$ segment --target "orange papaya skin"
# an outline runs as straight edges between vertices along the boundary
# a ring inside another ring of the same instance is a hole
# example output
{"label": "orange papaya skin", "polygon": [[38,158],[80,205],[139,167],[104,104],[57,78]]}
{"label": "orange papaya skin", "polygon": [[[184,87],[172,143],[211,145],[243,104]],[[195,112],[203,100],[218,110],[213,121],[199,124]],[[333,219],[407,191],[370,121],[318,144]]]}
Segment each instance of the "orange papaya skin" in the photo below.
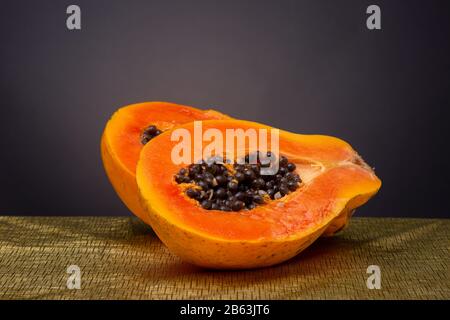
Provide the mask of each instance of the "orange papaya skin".
{"label": "orange papaya skin", "polygon": [[[333,137],[317,135],[303,135],[280,131],[280,152],[296,164],[298,173],[303,181],[300,188],[286,196],[250,210],[242,210],[236,213],[232,213],[215,210],[206,210],[200,207],[196,201],[188,198],[172,176],[186,165],[176,165],[171,160],[171,151],[176,143],[170,140],[171,132],[169,131],[155,138],[155,143],[146,145],[142,150],[138,164],[136,177],[143,208],[146,210],[151,226],[169,250],[187,262],[204,267],[218,269],[247,269],[275,265],[293,257],[302,251],[321,236],[331,235],[346,225],[354,209],[362,205],[378,192],[381,182],[374,173],[361,159],[348,143]],[[203,129],[214,128],[223,131],[228,128],[237,129],[270,129],[270,127],[253,122],[238,120],[212,120],[202,122]],[[180,126],[193,134],[193,123]]]}
{"label": "orange papaya skin", "polygon": [[[121,108],[116,111],[106,125],[101,140],[101,154],[104,167],[108,177],[116,192],[120,198],[132,213],[148,224],[150,223],[146,211],[142,208],[138,194],[138,189],[135,174],[140,152],[143,147],[141,143],[141,135],[144,129],[150,125],[155,125],[163,131],[171,129],[175,126],[196,120],[217,119],[229,119],[230,117],[213,110],[202,110],[187,106],[164,102],[146,102],[126,106]],[[152,140],[147,143],[152,143]]]}

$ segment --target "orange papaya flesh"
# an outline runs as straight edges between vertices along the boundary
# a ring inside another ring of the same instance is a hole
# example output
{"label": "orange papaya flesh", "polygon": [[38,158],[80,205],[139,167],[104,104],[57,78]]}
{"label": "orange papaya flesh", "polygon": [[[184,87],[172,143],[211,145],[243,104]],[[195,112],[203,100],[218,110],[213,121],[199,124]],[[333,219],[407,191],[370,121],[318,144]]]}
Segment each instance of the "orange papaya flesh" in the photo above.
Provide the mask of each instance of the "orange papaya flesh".
{"label": "orange papaya flesh", "polygon": [[[279,141],[280,153],[296,164],[296,172],[302,179],[302,183],[298,189],[280,199],[270,201],[251,210],[242,210],[238,212],[230,212],[203,209],[196,200],[187,197],[182,187],[174,181],[174,175],[185,165],[172,163],[171,151],[177,142],[171,140],[171,132],[169,131],[155,138],[155,142],[145,146],[141,153],[136,176],[142,204],[148,214],[150,223],[156,233],[172,252],[189,262],[201,266],[220,269],[231,269],[252,268],[273,265],[284,261],[296,255],[312,243],[318,236],[331,234],[347,224],[352,211],[363,204],[379,190],[381,182],[348,143],[333,137],[317,135],[300,135],[280,130]],[[226,129],[271,129],[267,126],[252,122],[237,120],[211,120],[202,122],[204,131],[210,128],[218,129],[224,133]],[[192,122],[179,127],[187,130],[194,136],[194,126]],[[204,147],[210,142],[203,142]]]}
{"label": "orange papaya flesh", "polygon": [[164,131],[171,129],[175,126],[196,120],[219,119],[227,119],[230,117],[213,110],[202,110],[187,106],[164,102],[145,102],[126,106],[121,108],[116,111],[108,122],[104,130],[101,141],[101,153],[104,166],[108,177],[118,195],[128,208],[137,216],[145,222],[149,223],[146,213],[141,206],[139,199],[135,174],[140,153],[143,147],[141,140],[143,132],[149,125],[155,125],[159,130]]}

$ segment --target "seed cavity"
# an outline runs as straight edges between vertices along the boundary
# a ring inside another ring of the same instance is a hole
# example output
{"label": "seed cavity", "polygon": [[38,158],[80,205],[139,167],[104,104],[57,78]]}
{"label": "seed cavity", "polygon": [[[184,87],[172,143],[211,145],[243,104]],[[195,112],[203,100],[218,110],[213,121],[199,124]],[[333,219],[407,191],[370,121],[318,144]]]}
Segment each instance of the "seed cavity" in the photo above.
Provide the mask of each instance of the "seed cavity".
{"label": "seed cavity", "polygon": [[155,125],[151,125],[144,129],[141,136],[141,141],[142,145],[145,145],[151,140],[162,133],[162,131],[158,129]]}
{"label": "seed cavity", "polygon": [[296,190],[301,182],[300,176],[295,172],[296,166],[284,156],[280,156],[278,173],[274,175],[260,175],[260,168],[266,166],[257,158],[257,164],[249,164],[249,155],[245,155],[245,164],[224,165],[220,158],[209,159],[196,164],[192,164],[185,168],[180,169],[178,173],[173,177],[177,184],[187,183],[195,185],[185,190],[185,194],[190,198],[195,199],[199,203],[201,207],[207,210],[236,211],[253,209],[258,206],[263,205],[271,200],[277,200]]}

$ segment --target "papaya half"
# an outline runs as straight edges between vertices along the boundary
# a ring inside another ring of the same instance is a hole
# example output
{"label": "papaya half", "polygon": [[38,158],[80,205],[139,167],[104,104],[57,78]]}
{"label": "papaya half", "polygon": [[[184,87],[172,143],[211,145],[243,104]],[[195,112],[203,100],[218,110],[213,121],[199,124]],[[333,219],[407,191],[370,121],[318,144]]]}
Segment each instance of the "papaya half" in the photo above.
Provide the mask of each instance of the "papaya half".
{"label": "papaya half", "polygon": [[196,120],[219,119],[226,119],[230,117],[213,110],[202,110],[187,106],[164,102],[145,102],[126,106],[118,109],[107,123],[101,139],[101,153],[104,166],[108,177],[116,192],[128,208],[137,216],[145,222],[149,223],[147,215],[140,204],[135,174],[140,152],[144,145],[157,135],[178,125]]}
{"label": "papaya half", "polygon": [[[219,155],[218,161],[203,158],[203,153],[195,152],[198,147],[206,148],[211,142],[204,139],[197,146],[192,140],[189,144],[193,155],[191,164],[173,161],[173,152],[180,142],[172,136],[176,129],[195,137],[195,123],[190,122],[163,133],[142,149],[137,167],[136,176],[142,206],[154,231],[170,251],[190,263],[205,267],[219,269],[243,269],[275,265],[295,256],[316,240],[319,236],[331,234],[346,225],[353,210],[367,202],[381,188],[381,182],[370,168],[349,144],[337,138],[321,135],[301,135],[279,130],[278,174],[271,176],[260,176],[256,173],[265,165],[259,158],[257,164],[236,164],[238,154],[245,154],[246,159],[255,151],[247,145],[224,145],[224,153]],[[227,130],[272,129],[268,126],[248,121],[227,119],[202,121],[203,130],[213,129],[226,136]],[[228,154],[233,155],[234,159],[228,159]],[[270,151],[272,140],[267,144]]]}

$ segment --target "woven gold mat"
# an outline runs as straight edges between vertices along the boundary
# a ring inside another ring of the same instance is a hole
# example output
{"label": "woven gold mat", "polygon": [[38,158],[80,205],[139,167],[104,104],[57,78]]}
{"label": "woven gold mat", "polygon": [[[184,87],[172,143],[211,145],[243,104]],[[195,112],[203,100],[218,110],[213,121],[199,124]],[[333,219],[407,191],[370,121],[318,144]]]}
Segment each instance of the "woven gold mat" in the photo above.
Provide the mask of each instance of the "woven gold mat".
{"label": "woven gold mat", "polygon": [[[281,265],[269,268],[246,271],[214,271],[201,269],[182,262],[176,257],[170,254],[148,227],[135,218],[116,217],[0,217],[0,299],[212,299],[450,299],[449,256],[450,220],[422,219],[353,218],[350,227],[336,237],[320,239],[300,255]],[[381,289],[368,290],[366,283],[368,265],[379,265],[381,272]],[[67,289],[68,265],[78,265],[81,271],[81,289]]]}

